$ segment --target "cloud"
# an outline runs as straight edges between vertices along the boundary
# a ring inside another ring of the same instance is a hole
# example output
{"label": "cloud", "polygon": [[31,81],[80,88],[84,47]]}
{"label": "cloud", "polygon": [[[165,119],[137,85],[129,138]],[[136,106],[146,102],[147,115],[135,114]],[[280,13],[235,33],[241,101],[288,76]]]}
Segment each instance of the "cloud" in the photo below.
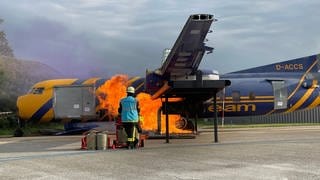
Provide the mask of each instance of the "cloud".
{"label": "cloud", "polygon": [[227,72],[273,63],[279,61],[287,60],[303,56],[314,54],[319,52],[318,45],[320,40],[315,31],[318,22],[314,18],[320,15],[317,9],[319,2],[315,1],[306,2],[298,1],[292,1],[288,2],[280,1],[239,1],[223,5],[223,12],[221,8],[216,14],[219,20],[214,26],[215,32],[209,39],[213,40],[216,48],[211,61],[205,60],[202,67],[214,66],[221,72]]}
{"label": "cloud", "polygon": [[47,0],[38,1],[34,0],[3,0],[0,4],[0,16],[6,20],[3,26],[6,32],[10,43],[13,47],[17,57],[41,61],[71,76],[111,76],[112,74],[124,72],[130,75],[136,75],[144,76],[145,68],[154,69],[160,66],[161,53],[164,48],[171,48],[189,15],[195,13],[207,13],[214,14],[219,21],[213,24],[214,33],[208,35],[209,41],[207,45],[216,47],[214,53],[205,56],[200,68],[216,69],[222,72],[228,72],[303,56],[318,53],[320,45],[320,38],[317,34],[320,1],[312,0],[305,2],[300,0],[284,1],[269,1],[265,0],[257,1],[246,0],[240,1],[217,1],[201,0],[196,3],[190,0],[182,1],[172,1],[168,0],[160,1],[139,0],[135,1],[121,0],[72,0],[68,1],[60,0],[51,1]]}

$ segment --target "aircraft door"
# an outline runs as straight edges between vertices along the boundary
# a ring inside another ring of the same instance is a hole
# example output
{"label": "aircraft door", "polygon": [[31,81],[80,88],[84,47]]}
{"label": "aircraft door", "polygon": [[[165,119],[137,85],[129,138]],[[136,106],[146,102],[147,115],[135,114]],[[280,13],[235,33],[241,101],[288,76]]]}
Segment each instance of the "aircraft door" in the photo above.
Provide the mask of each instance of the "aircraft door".
{"label": "aircraft door", "polygon": [[272,81],[273,90],[274,94],[274,109],[285,109],[287,108],[288,94],[287,89],[285,85],[285,81],[280,80],[278,81]]}

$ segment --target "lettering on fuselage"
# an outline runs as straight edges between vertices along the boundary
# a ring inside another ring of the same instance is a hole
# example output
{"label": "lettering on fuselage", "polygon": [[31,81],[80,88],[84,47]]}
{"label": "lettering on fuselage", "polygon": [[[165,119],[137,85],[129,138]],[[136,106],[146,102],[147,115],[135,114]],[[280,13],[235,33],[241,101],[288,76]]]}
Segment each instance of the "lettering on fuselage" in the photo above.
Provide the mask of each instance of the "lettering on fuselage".
{"label": "lettering on fuselage", "polygon": [[277,71],[286,70],[302,70],[304,69],[303,64],[276,64],[275,66]]}
{"label": "lettering on fuselage", "polygon": [[[256,105],[254,104],[226,104],[224,108],[224,112],[255,112],[256,110]],[[220,113],[223,110],[223,106],[221,105],[217,105],[217,109]],[[208,107],[208,111],[213,112],[214,112],[213,104]]]}

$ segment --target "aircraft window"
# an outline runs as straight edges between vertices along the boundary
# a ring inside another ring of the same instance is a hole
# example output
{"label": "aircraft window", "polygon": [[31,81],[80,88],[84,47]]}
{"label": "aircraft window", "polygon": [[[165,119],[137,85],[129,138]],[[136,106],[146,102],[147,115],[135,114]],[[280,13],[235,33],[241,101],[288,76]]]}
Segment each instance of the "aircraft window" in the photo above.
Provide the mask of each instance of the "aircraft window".
{"label": "aircraft window", "polygon": [[309,73],[306,75],[306,79],[309,80],[309,79],[314,80],[318,80],[319,82],[320,78],[320,74],[318,73]]}
{"label": "aircraft window", "polygon": [[314,73],[309,73],[306,75],[306,79],[314,79],[316,77],[312,74]]}
{"label": "aircraft window", "polygon": [[240,102],[240,91],[233,91],[232,94],[232,100],[235,102]]}
{"label": "aircraft window", "polygon": [[254,100],[255,99],[255,95],[254,92],[250,92],[249,94],[249,98],[250,100]]}
{"label": "aircraft window", "polygon": [[44,88],[42,87],[38,87],[40,88],[34,88],[31,90],[31,94],[42,94],[44,90]]}
{"label": "aircraft window", "polygon": [[272,81],[273,88],[274,94],[274,109],[283,109],[287,108],[287,101],[288,95],[287,88],[285,86],[285,82],[283,81]]}

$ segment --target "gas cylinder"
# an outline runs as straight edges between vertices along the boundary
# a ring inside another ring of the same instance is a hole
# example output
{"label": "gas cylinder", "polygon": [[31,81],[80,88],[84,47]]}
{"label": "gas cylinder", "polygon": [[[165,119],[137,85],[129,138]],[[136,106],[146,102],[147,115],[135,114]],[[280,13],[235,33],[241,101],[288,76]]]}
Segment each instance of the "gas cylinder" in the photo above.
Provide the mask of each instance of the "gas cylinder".
{"label": "gas cylinder", "polygon": [[107,144],[107,134],[105,133],[97,133],[97,137],[96,135],[97,141],[97,150],[106,150]]}
{"label": "gas cylinder", "polygon": [[86,137],[87,145],[87,149],[90,150],[96,150],[96,133],[94,132],[89,132],[91,133],[87,134],[87,139]]}

